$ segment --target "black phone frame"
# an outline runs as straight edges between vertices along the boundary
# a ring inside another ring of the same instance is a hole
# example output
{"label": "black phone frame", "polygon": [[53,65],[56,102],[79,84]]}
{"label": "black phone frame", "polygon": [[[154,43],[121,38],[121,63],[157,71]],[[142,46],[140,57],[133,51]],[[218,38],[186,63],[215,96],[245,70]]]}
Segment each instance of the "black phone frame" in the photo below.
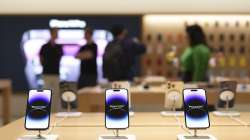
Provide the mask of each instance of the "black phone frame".
{"label": "black phone frame", "polygon": [[[50,126],[51,107],[52,98],[53,96],[52,97],[53,93],[52,95],[52,90],[48,89],[32,89],[30,90],[29,91],[28,96],[26,104],[26,109],[25,118],[24,127],[26,130],[30,130],[39,131],[48,130],[48,129]],[[31,91],[32,91],[35,90],[38,92],[43,92],[45,90],[49,90],[51,93],[49,105],[49,115],[48,124],[47,128],[27,128],[26,126],[26,122],[28,110],[29,96],[31,95],[29,95]]]}
{"label": "black phone frame", "polygon": [[185,90],[197,90],[201,89],[205,91],[206,105],[207,107],[208,105],[207,101],[207,97],[206,93],[207,93],[205,89],[201,88],[185,88],[187,89],[183,89],[183,95],[182,93],[183,97],[184,112],[185,124],[186,128],[190,129],[191,130],[196,130],[201,129],[199,130],[206,129],[210,128],[210,119],[208,109],[206,111],[208,118],[208,127],[200,127],[192,128],[194,127],[191,128],[187,126],[186,115],[185,106],[184,91]]}
{"label": "black phone frame", "polygon": [[[128,89],[122,88],[111,88],[109,89],[105,89],[105,105],[104,109],[105,115],[104,114],[105,122],[105,128],[111,130],[124,130],[128,128],[129,128],[130,123],[129,108],[129,96],[128,98],[129,94],[128,96],[129,92],[128,94]],[[118,89],[120,90],[123,89],[127,91],[127,98],[128,112],[127,111],[128,117],[128,127],[124,128],[111,128],[107,127],[106,120],[106,112],[107,114],[106,109],[107,104],[106,101],[106,94],[108,90],[117,90]]]}

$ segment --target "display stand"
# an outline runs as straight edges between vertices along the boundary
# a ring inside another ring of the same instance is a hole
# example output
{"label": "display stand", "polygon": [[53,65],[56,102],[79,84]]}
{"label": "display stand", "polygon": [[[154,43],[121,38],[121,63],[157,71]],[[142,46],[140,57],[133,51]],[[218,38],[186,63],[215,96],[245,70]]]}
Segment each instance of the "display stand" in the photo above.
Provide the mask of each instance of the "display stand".
{"label": "display stand", "polygon": [[178,140],[218,140],[212,135],[198,135],[197,133],[197,129],[194,129],[194,131],[193,135],[179,134],[177,137]]}
{"label": "display stand", "polygon": [[184,116],[184,112],[182,111],[176,111],[175,107],[174,109],[171,110],[173,111],[164,111],[160,112],[161,115],[167,117],[180,116]]}
{"label": "display stand", "polygon": [[129,111],[129,116],[132,117],[133,117],[135,113],[133,111]]}
{"label": "display stand", "polygon": [[239,117],[240,115],[240,113],[236,111],[230,111],[229,108],[229,102],[234,98],[233,95],[229,94],[225,94],[225,95],[220,97],[221,99],[222,100],[226,102],[226,107],[225,111],[215,111],[212,113],[216,116],[221,117],[229,117],[227,116],[232,117]]}
{"label": "display stand", "polygon": [[70,103],[75,101],[76,99],[76,97],[74,93],[70,92],[66,92],[62,94],[62,98],[66,103],[67,101],[67,112],[62,112],[56,113],[56,114],[55,116],[59,118],[68,117],[80,117],[82,116],[82,112],[71,112],[71,107]]}
{"label": "display stand", "polygon": [[60,136],[56,135],[42,135],[40,129],[38,135],[25,135],[17,139],[18,140],[58,140],[58,137]]}
{"label": "display stand", "polygon": [[136,114],[135,113],[132,109],[132,107],[131,94],[129,90],[129,116],[132,117]]}
{"label": "display stand", "polygon": [[131,95],[130,91],[129,93],[129,116],[132,117],[136,114],[135,113],[132,109]]}
{"label": "display stand", "polygon": [[136,139],[135,135],[122,135],[124,136],[119,135],[119,129],[115,129],[114,131],[114,135],[103,135],[99,136],[98,140],[136,140]]}
{"label": "display stand", "polygon": [[[176,101],[178,100],[179,96],[180,95],[174,94],[175,95],[171,95],[170,97],[167,98],[173,102],[171,109],[171,111],[162,111],[159,113],[163,116],[169,117],[176,116],[174,117],[179,116],[184,116],[184,112],[182,111],[176,111]],[[165,101],[166,103],[166,100]]]}

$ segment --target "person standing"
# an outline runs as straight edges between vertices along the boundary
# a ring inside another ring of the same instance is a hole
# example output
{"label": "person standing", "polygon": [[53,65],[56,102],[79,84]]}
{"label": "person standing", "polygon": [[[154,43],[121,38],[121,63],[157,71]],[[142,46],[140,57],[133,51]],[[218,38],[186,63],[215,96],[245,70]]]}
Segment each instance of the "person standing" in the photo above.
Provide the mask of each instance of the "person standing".
{"label": "person standing", "polygon": [[208,79],[207,71],[208,73],[210,54],[211,54],[206,42],[206,38],[204,33],[202,29],[199,25],[194,25],[186,27],[186,31],[188,36],[189,42],[190,47],[186,48],[181,56],[180,60],[181,64],[182,78],[184,82],[188,82],[193,81],[193,82],[202,81],[207,81]]}
{"label": "person standing", "polygon": [[109,42],[105,49],[104,55],[103,58],[103,68],[104,78],[106,78],[110,81],[132,81],[133,79],[136,75],[137,63],[136,63],[139,56],[145,52],[145,46],[136,39],[131,39],[127,37],[127,30],[121,25],[116,25],[112,27],[111,31],[114,37],[113,41]]}
{"label": "person standing", "polygon": [[80,49],[76,56],[76,58],[81,60],[80,76],[78,82],[78,89],[89,86],[96,86],[97,82],[97,64],[96,60],[97,56],[97,46],[94,42],[92,38],[93,33],[93,29],[89,27],[88,26],[85,30],[85,38],[87,43],[83,46]]}
{"label": "person standing", "polygon": [[53,96],[52,112],[53,111],[59,111],[61,107],[60,101],[59,86],[60,79],[59,76],[60,62],[63,55],[62,45],[56,44],[55,40],[57,39],[58,33],[58,29],[54,28],[52,28],[51,30],[50,28],[50,33],[51,37],[49,41],[41,47],[40,54],[39,52],[40,57],[40,61],[43,67],[43,72],[44,88],[52,90]]}

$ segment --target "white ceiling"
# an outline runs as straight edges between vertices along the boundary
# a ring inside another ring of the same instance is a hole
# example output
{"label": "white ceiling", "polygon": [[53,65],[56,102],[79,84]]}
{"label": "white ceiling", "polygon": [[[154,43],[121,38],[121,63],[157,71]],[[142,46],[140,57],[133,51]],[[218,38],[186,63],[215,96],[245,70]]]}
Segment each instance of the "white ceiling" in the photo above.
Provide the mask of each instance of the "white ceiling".
{"label": "white ceiling", "polygon": [[235,13],[239,14],[242,13],[246,14],[250,14],[250,0],[0,0],[0,14],[154,14],[183,13],[181,14],[188,13],[200,14],[203,13],[211,13],[230,14]]}

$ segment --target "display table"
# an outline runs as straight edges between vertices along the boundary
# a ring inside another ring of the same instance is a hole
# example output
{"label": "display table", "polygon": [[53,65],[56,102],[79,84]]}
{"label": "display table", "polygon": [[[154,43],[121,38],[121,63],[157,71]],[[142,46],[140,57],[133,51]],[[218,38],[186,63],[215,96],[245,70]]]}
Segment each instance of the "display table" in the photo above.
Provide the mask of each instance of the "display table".
{"label": "display table", "polygon": [[[164,88],[158,87],[153,87],[148,89],[144,89],[140,86],[135,86],[137,87],[132,87],[130,88],[131,92],[131,96],[132,104],[133,107],[142,106],[150,107],[151,106],[155,106],[159,108],[163,108],[164,104],[164,99],[165,93]],[[104,104],[105,98],[104,94],[105,90],[99,87],[96,87],[92,88],[85,88],[78,91],[78,110],[81,112],[100,112],[104,111]],[[208,104],[213,105],[217,103],[218,97],[218,89],[214,88],[208,88],[210,89],[206,89],[207,95]],[[250,102],[250,93],[242,92],[240,92],[236,94],[236,103],[241,104],[249,104]]]}
{"label": "display table", "polygon": [[7,79],[0,79],[0,94],[2,97],[2,110],[3,124],[6,124],[10,122],[10,116],[11,118],[10,111],[10,101],[12,93],[12,88],[11,81]]}
{"label": "display table", "polygon": [[[130,118],[130,126],[140,127],[141,126],[149,127],[160,126],[177,126],[179,125],[175,117],[164,117],[159,114],[161,113],[155,112],[136,112],[135,116],[131,117]],[[76,118],[68,118],[64,120],[57,125],[57,126],[68,127],[74,126],[83,127],[104,127],[105,123],[104,122],[104,113],[83,113],[82,117]],[[241,126],[242,124],[235,120],[230,118],[231,117],[217,117],[210,113],[210,120],[211,126]],[[238,119],[243,121],[250,125],[250,112],[241,112],[241,116],[236,119]],[[184,125],[184,116],[182,117],[178,117],[178,118]],[[57,120],[59,119],[54,116],[52,116],[52,120]]]}
{"label": "display table", "polygon": [[[56,118],[52,115],[51,124],[52,126],[49,131],[52,134],[58,134],[60,140],[84,140],[82,139],[91,140],[97,140],[99,135],[108,134],[112,134],[112,131],[105,130],[104,123],[104,115],[101,113],[88,113],[79,118]],[[180,134],[186,133],[178,124],[174,118],[168,118],[159,116],[158,113],[138,113],[137,111],[135,116],[131,118],[131,124],[130,128],[126,130],[120,131],[120,134],[134,134],[138,140],[151,140],[155,139],[159,140],[164,139],[176,139],[177,135]],[[250,138],[250,133],[248,133],[250,130],[250,113],[242,113],[242,117],[245,118],[248,123],[248,126],[244,126],[239,124],[228,118],[215,118],[210,113],[211,119],[211,128],[206,130],[198,131],[198,135],[200,133],[212,134],[220,140],[227,140],[246,139]],[[23,118],[1,128],[0,130],[1,139],[8,140],[15,140],[19,137],[23,135],[30,134],[37,134],[34,132],[27,132],[24,128],[24,120]],[[183,119],[184,118],[180,118],[182,124],[184,124]],[[47,133],[47,131],[42,133]]]}

